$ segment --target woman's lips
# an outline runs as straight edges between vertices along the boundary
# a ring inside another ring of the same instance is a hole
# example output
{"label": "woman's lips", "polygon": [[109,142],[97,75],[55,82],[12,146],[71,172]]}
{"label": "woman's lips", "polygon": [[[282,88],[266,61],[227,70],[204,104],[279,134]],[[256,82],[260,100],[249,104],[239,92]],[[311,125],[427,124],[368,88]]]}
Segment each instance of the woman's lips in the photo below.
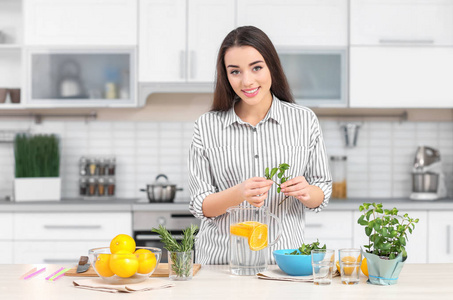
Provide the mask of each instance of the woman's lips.
{"label": "woman's lips", "polygon": [[252,89],[242,90],[244,94],[248,97],[253,97],[257,95],[259,91],[259,87]]}

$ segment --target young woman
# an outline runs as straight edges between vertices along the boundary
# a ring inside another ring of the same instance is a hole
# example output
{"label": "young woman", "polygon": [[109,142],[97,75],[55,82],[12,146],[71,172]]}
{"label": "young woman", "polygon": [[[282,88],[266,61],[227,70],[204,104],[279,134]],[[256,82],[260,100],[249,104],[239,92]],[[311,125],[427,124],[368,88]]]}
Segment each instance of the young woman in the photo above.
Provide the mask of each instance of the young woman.
{"label": "young woman", "polygon": [[[195,123],[193,140],[190,148],[189,161],[190,211],[202,221],[196,244],[196,262],[203,264],[228,264],[228,252],[229,234],[227,208],[234,206],[257,207],[266,206],[282,220],[282,236],[273,249],[299,248],[303,241],[305,223],[304,210],[308,208],[317,212],[327,205],[331,192],[331,178],[320,126],[314,113],[309,109],[295,104],[276,51],[272,43],[265,33],[253,26],[244,26],[234,30],[227,35],[220,48],[217,60],[217,76],[213,103],[211,111],[202,115]],[[272,181],[264,179],[265,169],[277,167],[281,163],[288,163],[290,167],[284,175],[293,178],[282,184],[281,193],[277,193],[276,186]],[[271,240],[273,235],[272,225],[269,229]],[[280,205],[279,204],[286,196],[290,197]],[[269,260],[273,261],[271,251],[269,251]]]}

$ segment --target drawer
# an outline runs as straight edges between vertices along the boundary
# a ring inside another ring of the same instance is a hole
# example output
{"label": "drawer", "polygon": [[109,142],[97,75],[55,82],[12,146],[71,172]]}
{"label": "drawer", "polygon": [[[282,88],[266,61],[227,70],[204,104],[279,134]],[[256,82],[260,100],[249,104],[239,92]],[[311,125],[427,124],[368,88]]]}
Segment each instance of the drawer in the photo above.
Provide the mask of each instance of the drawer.
{"label": "drawer", "polygon": [[353,221],[353,211],[337,211],[335,212],[319,212],[321,213],[308,212],[305,214],[306,218],[305,232],[306,240],[314,239],[315,241],[318,237],[322,243],[322,239],[351,239],[353,236],[353,229],[352,225]]}
{"label": "drawer", "polygon": [[121,233],[132,235],[132,220],[130,212],[106,213],[99,213],[16,213],[14,219],[14,239],[17,240],[103,240],[110,240],[117,235]]}
{"label": "drawer", "polygon": [[65,266],[72,267],[78,263],[80,256],[84,255],[88,256],[88,250],[97,247],[108,247],[110,243],[110,240],[98,240],[94,241],[70,241],[66,242],[62,241],[45,242],[37,241],[21,241],[15,242],[13,247],[14,251],[14,264],[59,264]]}
{"label": "drawer", "polygon": [[0,264],[12,264],[13,262],[13,242],[5,241],[0,241]]}
{"label": "drawer", "polygon": [[0,234],[0,240],[12,240],[13,236],[13,214],[11,213],[0,213],[0,229],[1,227]]}

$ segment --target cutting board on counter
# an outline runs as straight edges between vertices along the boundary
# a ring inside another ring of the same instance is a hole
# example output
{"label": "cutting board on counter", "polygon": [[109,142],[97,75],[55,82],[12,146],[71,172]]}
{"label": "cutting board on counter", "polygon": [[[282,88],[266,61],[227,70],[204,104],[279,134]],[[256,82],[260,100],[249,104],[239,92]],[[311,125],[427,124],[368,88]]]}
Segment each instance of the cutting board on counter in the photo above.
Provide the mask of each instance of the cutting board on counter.
{"label": "cutting board on counter", "polygon": [[[92,266],[90,266],[88,270],[86,272],[82,273],[77,273],[76,271],[77,267],[72,268],[64,274],[66,275],[64,276],[85,277],[98,277],[98,276]],[[152,273],[151,277],[167,277],[169,276],[168,263],[160,263],[157,267],[153,274]],[[194,275],[200,270],[201,266],[200,264],[194,264],[193,267],[193,275]]]}

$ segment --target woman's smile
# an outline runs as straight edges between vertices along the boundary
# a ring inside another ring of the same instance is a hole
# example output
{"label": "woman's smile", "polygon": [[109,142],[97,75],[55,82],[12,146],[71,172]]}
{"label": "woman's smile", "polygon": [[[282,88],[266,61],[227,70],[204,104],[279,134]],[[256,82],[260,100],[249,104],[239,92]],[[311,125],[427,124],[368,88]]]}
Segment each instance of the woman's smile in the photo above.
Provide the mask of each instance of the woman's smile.
{"label": "woman's smile", "polygon": [[258,95],[259,89],[259,87],[252,89],[244,89],[242,90],[247,97],[256,97],[254,96]]}

